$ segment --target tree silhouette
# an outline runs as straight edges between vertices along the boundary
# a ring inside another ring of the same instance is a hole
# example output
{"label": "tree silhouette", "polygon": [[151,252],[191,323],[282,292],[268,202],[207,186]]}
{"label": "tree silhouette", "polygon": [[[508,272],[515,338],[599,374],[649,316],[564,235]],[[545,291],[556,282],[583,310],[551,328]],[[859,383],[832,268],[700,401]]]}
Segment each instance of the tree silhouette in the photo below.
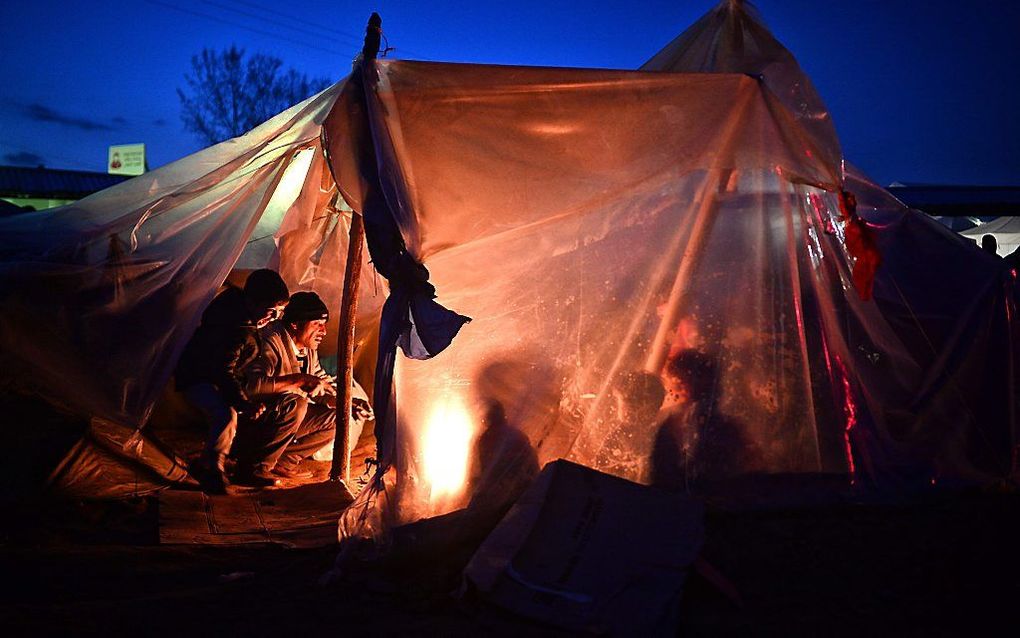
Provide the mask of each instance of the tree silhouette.
{"label": "tree silhouette", "polygon": [[211,145],[245,133],[278,113],[329,86],[332,82],[327,78],[311,78],[293,69],[282,71],[283,62],[277,58],[261,54],[254,54],[246,58],[244,50],[233,46],[222,51],[204,49],[200,54],[192,56],[190,72],[184,75],[188,90],[177,89],[182,109],[181,115],[186,130],[193,133],[206,143]]}

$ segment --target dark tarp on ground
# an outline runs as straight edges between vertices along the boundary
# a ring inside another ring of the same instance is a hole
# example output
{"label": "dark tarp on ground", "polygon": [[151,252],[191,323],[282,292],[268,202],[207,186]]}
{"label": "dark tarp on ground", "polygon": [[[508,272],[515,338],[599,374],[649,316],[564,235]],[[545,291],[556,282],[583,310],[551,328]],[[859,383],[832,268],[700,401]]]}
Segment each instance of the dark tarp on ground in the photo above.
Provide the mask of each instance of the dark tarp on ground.
{"label": "dark tarp on ground", "polygon": [[698,502],[675,494],[643,486],[564,461],[549,463],[473,556],[464,573],[467,590],[477,590],[481,598],[519,614],[568,630],[611,635],[675,635],[679,621],[677,614],[683,584],[704,540],[704,507]]}

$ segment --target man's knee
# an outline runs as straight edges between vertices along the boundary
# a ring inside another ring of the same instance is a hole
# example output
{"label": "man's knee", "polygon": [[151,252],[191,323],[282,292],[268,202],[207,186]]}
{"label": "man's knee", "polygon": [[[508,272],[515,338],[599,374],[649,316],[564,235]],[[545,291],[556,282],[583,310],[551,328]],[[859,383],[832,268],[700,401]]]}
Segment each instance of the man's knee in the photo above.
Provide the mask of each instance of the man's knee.
{"label": "man's knee", "polygon": [[279,400],[273,408],[272,413],[274,420],[282,423],[293,424],[296,428],[305,418],[309,409],[309,402],[306,398],[292,394],[288,394]]}
{"label": "man's knee", "polygon": [[304,421],[305,428],[312,431],[331,429],[335,429],[336,425],[336,409],[334,408],[319,404],[309,404]]}

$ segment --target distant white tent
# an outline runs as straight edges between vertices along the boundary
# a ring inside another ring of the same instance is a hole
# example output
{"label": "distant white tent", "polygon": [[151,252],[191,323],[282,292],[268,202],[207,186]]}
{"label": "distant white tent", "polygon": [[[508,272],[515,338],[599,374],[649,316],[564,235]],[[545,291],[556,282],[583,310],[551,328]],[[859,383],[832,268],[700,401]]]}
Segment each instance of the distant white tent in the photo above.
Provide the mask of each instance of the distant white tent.
{"label": "distant white tent", "polygon": [[978,217],[966,216],[953,216],[937,215],[932,217],[947,228],[956,232],[960,232],[972,229],[986,223]]}
{"label": "distant white tent", "polygon": [[1004,216],[984,224],[963,231],[959,234],[976,241],[979,245],[984,235],[989,234],[995,237],[997,244],[997,251],[1000,256],[1005,256],[1015,251],[1020,245],[1020,217]]}

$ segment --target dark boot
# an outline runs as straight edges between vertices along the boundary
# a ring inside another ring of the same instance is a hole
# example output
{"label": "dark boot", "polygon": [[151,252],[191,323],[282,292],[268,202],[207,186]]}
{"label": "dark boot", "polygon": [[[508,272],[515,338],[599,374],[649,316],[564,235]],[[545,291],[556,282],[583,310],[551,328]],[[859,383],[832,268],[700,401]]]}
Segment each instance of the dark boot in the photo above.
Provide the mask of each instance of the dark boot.
{"label": "dark boot", "polygon": [[288,465],[278,464],[273,470],[273,475],[290,480],[306,480],[311,478],[315,475],[312,471],[299,469],[298,464],[286,464]]}
{"label": "dark boot", "polygon": [[223,495],[228,493],[230,484],[224,471],[222,463],[215,462],[205,458],[201,458],[192,466],[192,474],[197,480],[202,491],[211,495]]}
{"label": "dark boot", "polygon": [[260,467],[256,468],[248,467],[241,467],[235,474],[233,478],[233,484],[249,487],[258,488],[276,487],[280,485],[280,479],[265,471]]}

